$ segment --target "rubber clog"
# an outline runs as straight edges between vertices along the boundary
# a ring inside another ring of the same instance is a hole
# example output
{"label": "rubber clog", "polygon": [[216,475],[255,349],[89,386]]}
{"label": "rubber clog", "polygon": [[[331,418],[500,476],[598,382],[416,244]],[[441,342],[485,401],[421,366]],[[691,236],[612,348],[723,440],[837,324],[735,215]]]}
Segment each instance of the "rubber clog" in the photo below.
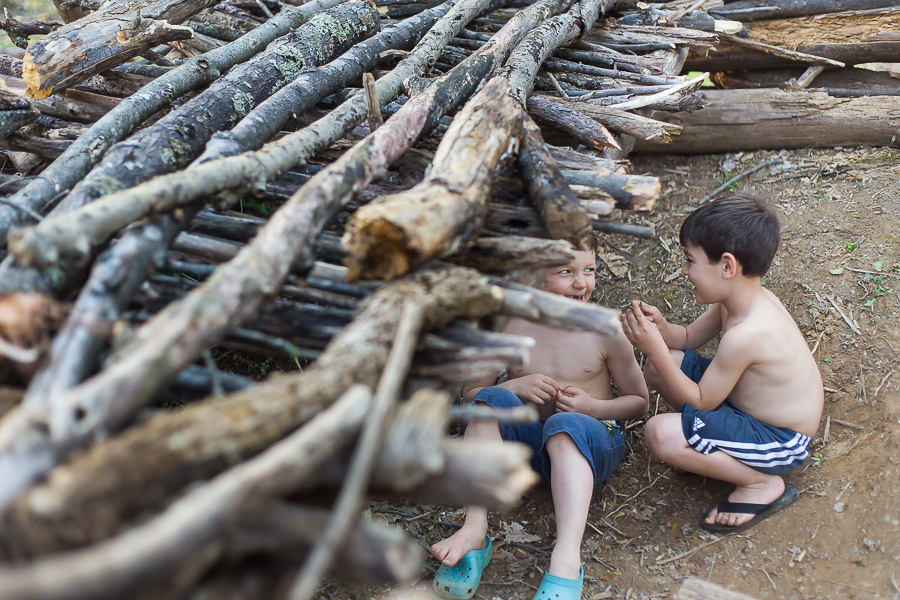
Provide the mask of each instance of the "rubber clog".
{"label": "rubber clog", "polygon": [[580,570],[579,578],[573,579],[566,579],[545,573],[541,583],[534,597],[534,600],[580,600],[583,586],[584,574],[583,565]]}
{"label": "rubber clog", "polygon": [[433,590],[441,596],[453,600],[467,600],[473,597],[480,583],[482,574],[491,559],[493,551],[491,537],[485,536],[485,549],[468,551],[453,567],[440,566],[433,582]]}
{"label": "rubber clog", "polygon": [[718,512],[745,514],[754,514],[753,518],[739,526],[732,526],[715,523],[709,524],[705,520],[711,510],[701,517],[700,526],[708,531],[720,534],[738,533],[751,527],[768,517],[780,511],[794,502],[799,498],[799,492],[793,484],[787,483],[784,491],[780,497],[769,504],[737,503],[730,502],[727,498],[719,503],[717,507]]}

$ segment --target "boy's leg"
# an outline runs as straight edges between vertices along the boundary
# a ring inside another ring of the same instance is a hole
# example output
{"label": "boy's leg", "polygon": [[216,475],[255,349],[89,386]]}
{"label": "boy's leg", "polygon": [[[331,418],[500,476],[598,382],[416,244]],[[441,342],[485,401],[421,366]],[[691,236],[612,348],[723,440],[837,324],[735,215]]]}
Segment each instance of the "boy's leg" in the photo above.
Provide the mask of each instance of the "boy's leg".
{"label": "boy's leg", "polygon": [[551,557],[549,574],[566,579],[574,579],[579,576],[581,565],[581,545],[593,491],[594,483],[594,475],[590,464],[569,435],[564,433],[556,433],[547,439],[545,446],[551,462],[551,487],[557,524],[557,538]]}
{"label": "boy's leg", "polygon": [[[678,409],[679,407],[673,405],[668,399],[670,395],[668,387],[663,379],[659,377],[657,369],[652,360],[648,358],[644,367],[644,373],[646,382],[649,387],[659,392],[662,397],[671,408]],[[670,350],[671,358],[680,368],[685,354],[682,350]]]}
{"label": "boy's leg", "polygon": [[[648,447],[656,457],[673,466],[695,473],[735,484],[737,489],[729,495],[729,501],[744,503],[769,504],[781,496],[785,488],[785,483],[781,477],[757,471],[725,453],[720,451],[705,455],[688,445],[681,424],[682,414],[669,413],[658,415],[650,419],[645,426],[645,441]],[[706,522],[732,526],[743,524],[753,518],[753,514],[737,513],[720,513],[714,508],[706,518]]]}
{"label": "boy's leg", "polygon": [[[485,548],[485,538],[488,528],[487,509],[479,506],[467,506],[463,527],[446,539],[436,543],[431,548],[432,554],[446,566],[454,566],[469,550],[479,550]],[[522,401],[506,389],[497,387],[487,387],[480,391],[474,399],[473,403],[499,408],[509,408],[523,405]],[[498,422],[489,420],[476,420],[469,423],[465,431],[464,440],[504,441]],[[519,426],[507,432],[512,439],[539,446],[541,439],[540,435],[541,427],[539,423]]]}

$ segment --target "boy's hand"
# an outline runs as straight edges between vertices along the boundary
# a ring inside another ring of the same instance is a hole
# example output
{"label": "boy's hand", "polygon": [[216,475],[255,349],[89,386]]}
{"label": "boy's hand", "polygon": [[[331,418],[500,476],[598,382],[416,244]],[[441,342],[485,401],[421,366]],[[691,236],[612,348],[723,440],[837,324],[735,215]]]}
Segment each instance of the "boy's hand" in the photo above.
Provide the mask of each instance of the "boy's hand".
{"label": "boy's hand", "polygon": [[556,397],[559,391],[559,386],[553,379],[548,376],[540,374],[532,374],[509,380],[504,385],[520,399],[530,401],[536,404],[541,405],[550,400]]}
{"label": "boy's hand", "polygon": [[636,300],[632,302],[632,310],[639,311],[649,320],[655,324],[658,329],[663,329],[667,322],[659,309],[655,306]]}
{"label": "boy's hand", "polygon": [[557,397],[556,406],[557,413],[564,412],[574,412],[586,414],[590,414],[590,410],[595,400],[594,398],[581,389],[573,386],[565,386],[560,391]]}
{"label": "boy's hand", "polygon": [[635,305],[631,308],[627,309],[622,319],[623,332],[629,341],[636,349],[649,356],[655,353],[668,354],[668,347],[658,327],[658,323],[651,321],[641,308]]}

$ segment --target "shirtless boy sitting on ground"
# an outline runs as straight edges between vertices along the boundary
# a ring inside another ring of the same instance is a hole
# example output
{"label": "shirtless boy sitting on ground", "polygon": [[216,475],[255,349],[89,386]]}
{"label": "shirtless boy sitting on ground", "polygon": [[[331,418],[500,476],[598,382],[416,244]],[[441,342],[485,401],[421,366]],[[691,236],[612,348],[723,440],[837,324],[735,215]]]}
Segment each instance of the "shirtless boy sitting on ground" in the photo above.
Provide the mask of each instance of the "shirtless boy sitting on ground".
{"label": "shirtless boy sitting on ground", "polygon": [[[798,467],[808,458],[808,445],[816,432],[823,409],[824,391],[818,368],[798,327],[777,297],[762,286],[761,279],[770,267],[781,240],[777,218],[755,197],[733,194],[698,208],[683,222],[679,238],[686,258],[682,272],[688,276],[698,303],[712,305],[706,312],[686,328],[668,323],[657,308],[635,300],[622,319],[627,338],[647,357],[645,375],[649,385],[659,391],[671,407],[681,412],[655,415],[645,426],[645,441],[654,455],[674,467],[736,484],[736,489],[700,522],[705,529],[721,533],[740,531],[792,503],[798,496],[797,488],[779,476]],[[693,351],[722,333],[714,359],[703,358]]]}
{"label": "shirtless boy sitting on ground", "polygon": [[[527,401],[536,405],[542,421],[524,425],[500,425],[495,421],[474,421],[467,426],[464,439],[500,439],[525,443],[533,448],[532,466],[551,487],[557,524],[557,537],[549,567],[535,598],[579,599],[582,590],[581,543],[594,487],[607,478],[625,455],[625,434],[620,421],[642,417],[648,410],[649,394],[630,344],[621,332],[616,337],[554,329],[513,318],[502,331],[536,339],[528,367],[511,370],[509,380],[491,387],[492,381],[467,384],[464,388],[465,400],[500,408],[520,406]],[[469,505],[463,527],[451,537],[433,545],[431,551],[443,564],[434,580],[435,591],[448,598],[471,598],[492,552],[486,509]],[[589,250],[579,250],[569,265],[548,270],[542,289],[580,301],[588,301],[595,287],[596,244]],[[619,396],[612,394],[611,378],[617,383]]]}

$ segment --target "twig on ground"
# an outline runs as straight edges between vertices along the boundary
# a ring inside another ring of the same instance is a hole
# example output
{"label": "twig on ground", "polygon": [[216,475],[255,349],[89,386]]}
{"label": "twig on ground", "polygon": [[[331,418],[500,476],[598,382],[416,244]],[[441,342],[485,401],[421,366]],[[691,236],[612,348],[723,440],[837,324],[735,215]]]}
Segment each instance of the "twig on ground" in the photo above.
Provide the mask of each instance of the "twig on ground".
{"label": "twig on ground", "polygon": [[628,498],[603,517],[603,519],[608,519],[611,515],[625,507],[627,504],[639,496],[644,492],[654,487],[654,486],[661,476],[657,476],[648,486],[646,486]]}
{"label": "twig on ground", "polygon": [[897,371],[892,371],[887,372],[889,373],[884,377],[879,385],[875,391],[873,395],[873,401],[877,398],[878,394],[882,388],[886,383],[891,376]]}
{"label": "twig on ground", "polygon": [[837,304],[832,296],[825,296],[856,335],[861,335],[861,331],[857,325],[851,320]]}
{"label": "twig on ground", "polygon": [[731,178],[699,201],[700,205],[704,204],[729,187],[729,186],[743,178],[748,176],[766,167],[782,163],[784,160],[779,158],[762,163],[743,172]]}
{"label": "twig on ground", "polygon": [[827,444],[830,440],[830,435],[831,419],[830,414],[826,417],[826,421],[822,438],[823,442]]}
{"label": "twig on ground", "polygon": [[845,583],[826,579],[815,579],[815,581],[819,581],[829,583],[862,591],[872,594],[876,596],[882,596],[883,594],[872,590],[850,584]]}
{"label": "twig on ground", "polygon": [[865,430],[865,427],[846,421],[838,419],[831,420],[836,424],[841,425],[845,427],[856,429],[861,431]]}
{"label": "twig on ground", "polygon": [[772,585],[775,590],[777,591],[777,586],[772,578],[768,572],[764,569],[763,570],[763,571],[769,581]]}
{"label": "twig on ground", "polygon": [[661,566],[690,556],[696,552],[704,548],[715,544],[730,536],[723,536],[716,539],[699,545],[690,550],[681,553],[675,556],[665,559],[657,561],[655,565]]}

